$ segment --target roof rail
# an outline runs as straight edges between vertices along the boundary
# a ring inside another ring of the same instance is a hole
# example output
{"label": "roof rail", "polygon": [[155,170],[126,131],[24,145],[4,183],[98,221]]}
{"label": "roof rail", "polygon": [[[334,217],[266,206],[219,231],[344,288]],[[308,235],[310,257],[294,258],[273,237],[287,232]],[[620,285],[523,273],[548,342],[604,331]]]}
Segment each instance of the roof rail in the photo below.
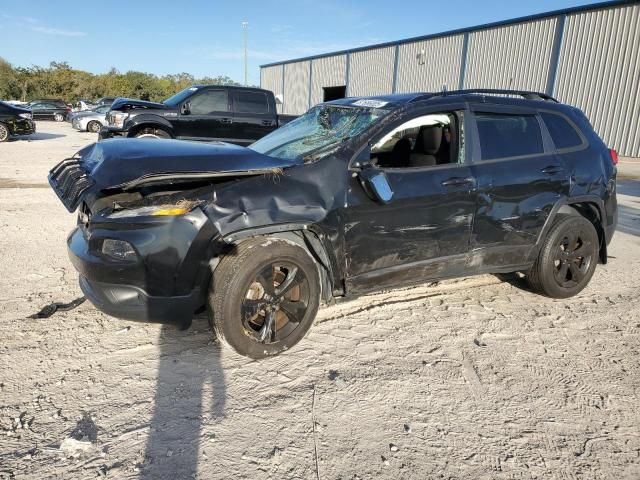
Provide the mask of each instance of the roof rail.
{"label": "roof rail", "polygon": [[479,94],[495,94],[521,96],[522,97],[529,100],[540,100],[551,101],[559,104],[559,101],[553,97],[544,93],[540,92],[520,90],[498,89],[464,89],[462,90],[454,90],[438,92],[426,93],[415,98],[414,101],[427,100],[436,97],[442,97],[452,95]]}

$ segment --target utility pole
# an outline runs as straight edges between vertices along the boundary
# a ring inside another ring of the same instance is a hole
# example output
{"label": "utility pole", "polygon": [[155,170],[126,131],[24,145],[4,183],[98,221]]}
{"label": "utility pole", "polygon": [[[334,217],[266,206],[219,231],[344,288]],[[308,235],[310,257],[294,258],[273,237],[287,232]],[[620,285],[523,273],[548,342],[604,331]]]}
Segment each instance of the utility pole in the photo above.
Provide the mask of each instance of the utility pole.
{"label": "utility pole", "polygon": [[248,87],[248,75],[247,54],[247,35],[248,25],[249,25],[248,21],[244,21],[241,23],[244,33],[244,85]]}

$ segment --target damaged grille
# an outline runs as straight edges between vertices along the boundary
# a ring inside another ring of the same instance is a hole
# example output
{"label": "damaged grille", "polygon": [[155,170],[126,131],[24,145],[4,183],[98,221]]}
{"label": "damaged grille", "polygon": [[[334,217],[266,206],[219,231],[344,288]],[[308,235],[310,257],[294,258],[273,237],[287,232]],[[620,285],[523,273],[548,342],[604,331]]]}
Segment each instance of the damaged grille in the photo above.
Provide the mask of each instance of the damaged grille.
{"label": "damaged grille", "polygon": [[73,212],[78,206],[82,196],[85,191],[95,183],[82,167],[79,158],[70,158],[62,161],[50,171],[48,179],[51,186],[69,212]]}

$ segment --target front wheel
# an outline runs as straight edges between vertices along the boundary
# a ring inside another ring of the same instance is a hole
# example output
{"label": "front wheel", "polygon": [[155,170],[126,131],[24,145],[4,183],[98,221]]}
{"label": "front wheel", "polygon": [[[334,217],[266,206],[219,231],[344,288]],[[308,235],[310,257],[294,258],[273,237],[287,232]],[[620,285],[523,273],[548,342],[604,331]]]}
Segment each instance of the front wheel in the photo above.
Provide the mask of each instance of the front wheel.
{"label": "front wheel", "polygon": [[163,139],[170,139],[171,135],[167,132],[159,128],[152,128],[148,127],[142,129],[135,134],[135,138],[142,138]]}
{"label": "front wheel", "polygon": [[223,257],[214,272],[210,288],[208,301],[210,322],[218,339],[232,348],[239,354],[256,359],[274,355],[290,348],[303,338],[313,323],[319,306],[321,289],[319,271],[313,258],[303,247],[283,239],[262,237],[248,240],[238,245],[236,250]]}
{"label": "front wheel", "polygon": [[10,136],[8,128],[3,124],[0,124],[0,142],[4,142],[8,141]]}
{"label": "front wheel", "polygon": [[593,224],[584,217],[577,215],[559,217],[554,223],[549,231],[541,249],[538,257],[527,275],[528,282],[533,289],[552,298],[566,298],[577,294],[586,287],[594,273],[598,261],[599,243],[598,235]]}
{"label": "front wheel", "polygon": [[87,126],[87,130],[88,132],[97,133],[100,131],[101,127],[102,126],[100,122],[96,121],[90,121]]}
{"label": "front wheel", "polygon": [[64,121],[64,116],[62,114],[58,113],[57,112],[54,116],[54,120],[57,122],[61,122]]}

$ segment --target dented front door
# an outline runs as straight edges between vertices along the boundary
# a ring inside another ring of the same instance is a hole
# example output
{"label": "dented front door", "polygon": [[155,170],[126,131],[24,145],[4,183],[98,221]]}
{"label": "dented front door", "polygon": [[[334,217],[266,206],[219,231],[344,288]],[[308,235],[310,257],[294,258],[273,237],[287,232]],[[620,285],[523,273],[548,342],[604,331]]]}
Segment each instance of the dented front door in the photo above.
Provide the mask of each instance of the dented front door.
{"label": "dented front door", "polygon": [[365,192],[357,177],[353,177],[345,211],[344,232],[346,255],[347,287],[350,292],[373,290],[389,285],[397,286],[410,283],[417,283],[432,278],[464,274],[475,205],[473,191],[475,182],[471,175],[471,168],[465,165],[442,165],[433,167],[418,168],[386,169],[384,173],[393,193],[390,202],[384,203],[375,200]]}

